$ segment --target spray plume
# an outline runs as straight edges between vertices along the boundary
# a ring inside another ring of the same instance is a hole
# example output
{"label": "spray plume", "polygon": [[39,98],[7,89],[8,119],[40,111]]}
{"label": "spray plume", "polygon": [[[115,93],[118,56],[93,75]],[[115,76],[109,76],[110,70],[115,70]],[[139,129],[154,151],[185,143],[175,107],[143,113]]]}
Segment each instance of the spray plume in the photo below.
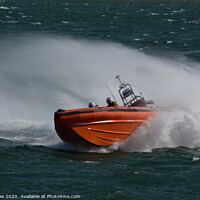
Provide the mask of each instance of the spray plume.
{"label": "spray plume", "polygon": [[[118,84],[114,77],[119,73],[124,81],[129,83],[134,87],[136,94],[142,91],[146,99],[154,99],[158,105],[172,106],[179,109],[171,113],[166,113],[159,117],[156,122],[152,121],[148,127],[145,126],[138,130],[137,134],[127,140],[120,148],[126,151],[137,151],[147,150],[160,147],[184,145],[192,147],[199,143],[200,135],[200,129],[199,125],[200,115],[200,94],[199,90],[200,86],[200,72],[196,70],[199,66],[199,63],[192,62],[184,63],[184,56],[174,60],[149,56],[130,48],[114,43],[79,40],[68,38],[38,37],[25,37],[12,39],[8,44],[1,42],[0,51],[0,92],[1,96],[0,105],[1,112],[0,121],[0,132],[2,139],[6,130],[12,132],[10,139],[12,139],[14,130],[27,130],[31,127],[36,127],[38,133],[43,130],[45,136],[37,136],[41,143],[45,143],[46,138],[51,138],[55,141],[53,122],[53,113],[59,108],[67,109],[81,107],[86,107],[89,101],[93,101],[98,104],[104,106],[106,97],[110,95],[106,87],[107,83],[114,95],[121,104],[118,94]],[[18,131],[16,131],[16,135],[20,135]],[[32,134],[31,139],[36,136]],[[135,140],[136,135],[140,135]]]}

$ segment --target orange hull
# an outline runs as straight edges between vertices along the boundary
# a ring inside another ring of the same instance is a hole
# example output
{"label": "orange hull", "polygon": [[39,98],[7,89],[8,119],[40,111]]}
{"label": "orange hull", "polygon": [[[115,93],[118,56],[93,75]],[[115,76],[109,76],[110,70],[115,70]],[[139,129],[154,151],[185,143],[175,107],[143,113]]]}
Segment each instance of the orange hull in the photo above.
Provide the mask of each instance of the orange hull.
{"label": "orange hull", "polygon": [[153,107],[104,107],[100,108],[91,108],[68,110],[64,111],[59,109],[55,114],[55,128],[58,135],[64,142],[69,143],[76,144],[87,147],[91,147],[100,146],[107,147],[119,142],[123,141],[128,137],[143,123],[149,120],[149,118],[155,115],[161,109]]}

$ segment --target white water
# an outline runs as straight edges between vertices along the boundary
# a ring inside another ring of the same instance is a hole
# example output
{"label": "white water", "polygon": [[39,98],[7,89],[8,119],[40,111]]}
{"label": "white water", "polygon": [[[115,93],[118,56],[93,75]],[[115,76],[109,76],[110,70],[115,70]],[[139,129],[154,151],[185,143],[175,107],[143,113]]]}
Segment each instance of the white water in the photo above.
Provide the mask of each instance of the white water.
{"label": "white water", "polygon": [[199,104],[200,100],[200,71],[198,71],[199,63],[191,62],[186,64],[183,57],[180,56],[177,60],[166,58],[160,58],[148,56],[133,49],[125,47],[119,44],[103,42],[76,40],[68,38],[38,37],[22,37],[24,38],[11,39],[9,43],[1,42],[0,51],[0,107],[1,111],[0,122],[0,138],[11,140],[17,139],[29,144],[37,144],[47,146],[59,146],[60,140],[56,135],[53,124],[53,115],[56,110],[60,108],[67,109],[81,107],[86,107],[89,101],[93,101],[103,106],[105,102],[106,97],[110,95],[105,85],[108,84],[121,105],[118,95],[118,83],[114,78],[117,74],[121,74],[122,81],[131,83],[136,93],[142,91],[144,96],[148,99],[154,99],[157,105],[169,105],[177,108],[176,111],[165,113],[153,120],[148,127],[142,127],[137,134],[130,137],[127,141],[120,145],[120,149],[127,151],[147,151],[156,148],[182,146],[194,147],[199,145],[200,135],[200,108]]}
{"label": "white water", "polygon": [[153,118],[149,123],[142,126],[129,138],[124,142],[117,147],[123,151],[133,152],[134,151],[146,151],[148,152],[156,148],[172,148],[180,146],[190,147],[191,148],[196,147],[200,147],[200,113],[198,114],[187,112],[183,110],[176,110],[168,112],[160,113],[158,116]]}

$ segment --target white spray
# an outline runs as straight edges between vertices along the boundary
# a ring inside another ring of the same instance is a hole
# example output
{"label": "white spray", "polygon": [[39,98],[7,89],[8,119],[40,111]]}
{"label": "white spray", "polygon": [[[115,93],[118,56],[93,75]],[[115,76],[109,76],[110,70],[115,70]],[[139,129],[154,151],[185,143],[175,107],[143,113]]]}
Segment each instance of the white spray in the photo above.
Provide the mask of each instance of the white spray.
{"label": "white spray", "polygon": [[[159,118],[158,122],[150,124],[148,128],[143,127],[139,130],[140,134],[139,143],[132,136],[123,145],[122,149],[129,151],[133,151],[137,150],[141,151],[161,147],[183,145],[193,147],[199,142],[200,134],[199,128],[200,94],[199,90],[200,86],[200,72],[196,69],[200,64],[195,62],[185,63],[179,57],[178,61],[148,56],[133,49],[114,43],[79,40],[67,38],[39,37],[38,38],[30,37],[22,38],[12,39],[13,42],[6,46],[6,41],[0,47],[0,107],[1,111],[0,120],[0,137],[4,139],[6,130],[13,130],[12,137],[16,129],[16,137],[23,133],[31,127],[35,127],[36,132],[41,133],[40,137],[33,134],[33,129],[29,129],[31,133],[29,137],[31,141],[37,136],[34,144],[40,141],[39,144],[56,143],[59,139],[55,139],[56,135],[53,125],[53,114],[58,108],[68,109],[80,107],[86,107],[89,101],[93,101],[100,105],[104,106],[106,97],[110,95],[105,85],[108,84],[115,96],[118,97],[118,84],[114,77],[119,73],[125,82],[129,82],[134,88],[136,93],[142,92],[147,99],[154,99],[158,105],[167,105],[180,108],[176,112],[165,114]],[[182,126],[182,124],[187,124],[187,126]],[[190,131],[190,135],[185,133]],[[116,99],[121,103],[119,98]]]}

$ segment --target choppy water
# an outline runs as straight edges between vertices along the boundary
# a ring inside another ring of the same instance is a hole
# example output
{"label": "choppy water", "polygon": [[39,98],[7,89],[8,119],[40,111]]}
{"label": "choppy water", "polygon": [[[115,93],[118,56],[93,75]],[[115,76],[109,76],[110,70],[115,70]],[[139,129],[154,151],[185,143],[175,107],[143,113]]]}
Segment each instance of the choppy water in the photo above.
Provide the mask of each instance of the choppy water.
{"label": "choppy water", "polygon": [[[199,40],[200,24],[200,1],[180,1],[151,0],[121,1],[102,1],[92,0],[88,1],[46,0],[26,1],[0,0],[0,107],[1,111],[0,122],[0,198],[22,198],[22,195],[45,195],[46,200],[48,195],[78,195],[83,199],[200,199],[199,195],[200,121],[200,69],[200,45]],[[123,143],[114,146],[109,149],[94,149],[90,151],[69,146],[62,143],[55,133],[53,121],[53,112],[59,108],[67,109],[87,106],[89,101],[93,101],[101,105],[105,105],[105,99],[109,94],[106,88],[107,83],[119,102],[117,83],[114,79],[116,74],[121,74],[123,80],[131,83],[137,92],[142,91],[144,96],[148,99],[154,99],[157,105],[166,105],[173,106],[173,110],[161,114],[139,129],[136,134]],[[54,196],[48,197],[52,199],[59,199]],[[72,199],[79,196],[68,196]],[[64,196],[61,199],[68,199]]]}

